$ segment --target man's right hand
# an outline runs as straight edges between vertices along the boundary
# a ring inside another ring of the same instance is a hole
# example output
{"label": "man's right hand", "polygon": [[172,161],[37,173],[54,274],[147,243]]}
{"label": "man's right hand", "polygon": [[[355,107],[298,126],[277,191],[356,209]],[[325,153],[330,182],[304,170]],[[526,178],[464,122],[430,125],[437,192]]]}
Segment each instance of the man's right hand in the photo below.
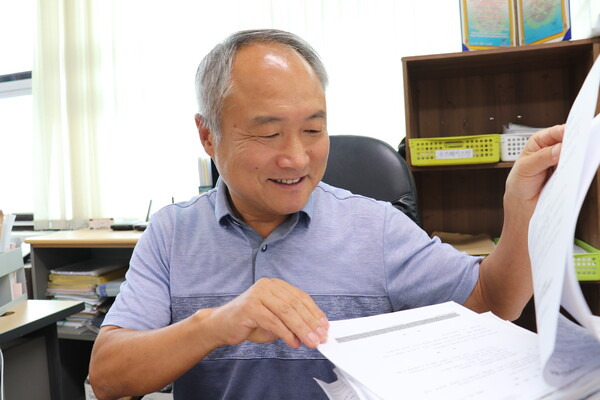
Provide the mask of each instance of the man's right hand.
{"label": "man's right hand", "polygon": [[138,395],[158,390],[182,375],[219,346],[239,344],[247,340],[259,343],[266,343],[281,338],[291,347],[298,348],[302,343],[311,348],[326,340],[329,324],[325,315],[305,292],[279,279],[261,279],[232,301],[220,307],[200,310],[186,319],[162,328],[139,331],[112,326],[104,326],[96,339],[90,365],[90,379],[98,398],[114,399],[127,395]]}
{"label": "man's right hand", "polygon": [[[214,340],[221,345],[233,345],[248,341],[260,343],[266,343],[281,338],[292,348],[298,348],[303,343],[310,348],[314,348],[320,343],[326,341],[329,324],[325,314],[321,311],[308,294],[280,279],[264,278],[258,281],[245,292],[230,302],[218,308],[210,309],[210,325],[214,330]],[[208,310],[199,310],[204,313]]]}

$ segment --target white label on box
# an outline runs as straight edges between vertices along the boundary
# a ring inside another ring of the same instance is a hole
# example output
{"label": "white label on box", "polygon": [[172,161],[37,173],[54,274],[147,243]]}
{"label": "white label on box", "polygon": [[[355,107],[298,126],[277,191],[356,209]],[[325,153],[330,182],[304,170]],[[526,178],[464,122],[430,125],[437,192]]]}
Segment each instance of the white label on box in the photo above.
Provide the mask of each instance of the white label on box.
{"label": "white label on box", "polygon": [[452,150],[436,150],[436,159],[454,159],[469,158],[473,158],[473,149],[454,149]]}

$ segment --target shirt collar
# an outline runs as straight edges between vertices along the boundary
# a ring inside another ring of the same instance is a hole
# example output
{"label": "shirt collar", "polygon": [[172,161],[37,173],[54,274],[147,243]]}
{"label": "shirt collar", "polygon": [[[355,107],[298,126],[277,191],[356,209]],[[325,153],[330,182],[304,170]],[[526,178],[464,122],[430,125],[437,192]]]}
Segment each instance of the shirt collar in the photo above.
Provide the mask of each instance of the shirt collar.
{"label": "shirt collar", "polygon": [[[216,186],[217,196],[215,206],[215,217],[219,223],[224,223],[227,217],[239,222],[241,222],[235,215],[228,199],[228,188],[224,181],[219,176]],[[304,207],[299,211],[300,219],[305,221],[307,227],[310,223],[314,210],[314,190]]]}

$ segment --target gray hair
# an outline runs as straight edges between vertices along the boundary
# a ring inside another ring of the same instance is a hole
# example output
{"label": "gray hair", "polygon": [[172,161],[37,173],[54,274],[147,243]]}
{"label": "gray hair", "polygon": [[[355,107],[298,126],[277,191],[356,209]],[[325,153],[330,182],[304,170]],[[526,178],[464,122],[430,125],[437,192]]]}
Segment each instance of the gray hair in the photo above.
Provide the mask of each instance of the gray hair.
{"label": "gray hair", "polygon": [[255,43],[279,43],[290,47],[300,54],[308,63],[316,74],[324,90],[328,82],[327,74],[324,66],[316,51],[305,41],[296,35],[285,31],[270,29],[240,31],[233,34],[212,49],[201,62],[196,72],[196,94],[200,113],[203,117],[205,126],[214,134],[216,140],[220,139],[220,130],[221,114],[224,102],[231,88],[231,72],[234,58],[238,50],[245,45]]}

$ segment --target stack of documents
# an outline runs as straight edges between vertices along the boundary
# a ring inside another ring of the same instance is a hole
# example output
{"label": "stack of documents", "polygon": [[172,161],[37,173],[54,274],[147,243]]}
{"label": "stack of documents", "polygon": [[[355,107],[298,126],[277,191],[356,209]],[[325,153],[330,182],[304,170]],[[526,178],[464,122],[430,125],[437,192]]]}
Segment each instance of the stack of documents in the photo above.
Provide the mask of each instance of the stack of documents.
{"label": "stack of documents", "polygon": [[[123,281],[127,267],[127,263],[117,262],[110,260],[93,259],[95,260],[87,260],[57,268],[50,271],[47,292],[49,297],[59,300],[76,300],[85,302],[85,309],[81,312],[70,316],[65,320],[58,323],[59,331],[63,333],[79,334],[90,330],[95,332],[97,330],[93,321],[103,317],[112,303],[112,299],[108,298],[109,294],[118,293],[118,288]],[[106,288],[109,283],[110,289]],[[115,281],[115,284],[110,284]]]}
{"label": "stack of documents", "polygon": [[538,131],[545,128],[537,127],[533,127],[512,123],[507,124],[509,125],[503,126],[503,134],[525,134],[532,135]]}
{"label": "stack of documents", "polygon": [[121,285],[125,281],[125,277],[113,280],[104,283],[98,284],[95,290],[97,295],[103,297],[115,297],[119,294]]}
{"label": "stack of documents", "polygon": [[[595,368],[600,362],[600,353],[595,355],[599,363],[588,366],[573,380],[552,385],[543,378],[537,334],[495,317],[492,313],[477,314],[455,303],[450,302],[432,306],[370,317],[330,322],[329,340],[317,348],[335,364],[338,380],[330,384],[318,381],[330,399],[362,400],[367,399],[487,399],[574,399],[581,398],[600,387],[600,369]],[[566,360],[562,367],[567,373],[576,366],[577,360]]]}
{"label": "stack of documents", "polygon": [[[328,342],[318,346],[319,350],[336,365],[338,380],[332,383],[318,382],[331,399],[493,399],[600,399],[600,318],[591,313],[577,280],[573,263],[573,241],[579,210],[600,164],[600,115],[595,117],[600,81],[600,57],[588,75],[568,117],[558,166],[544,187],[529,226],[529,250],[532,267],[537,328],[537,335],[488,314],[476,314],[453,302],[367,318],[331,322]],[[572,322],[559,313],[561,305],[579,324]]]}

